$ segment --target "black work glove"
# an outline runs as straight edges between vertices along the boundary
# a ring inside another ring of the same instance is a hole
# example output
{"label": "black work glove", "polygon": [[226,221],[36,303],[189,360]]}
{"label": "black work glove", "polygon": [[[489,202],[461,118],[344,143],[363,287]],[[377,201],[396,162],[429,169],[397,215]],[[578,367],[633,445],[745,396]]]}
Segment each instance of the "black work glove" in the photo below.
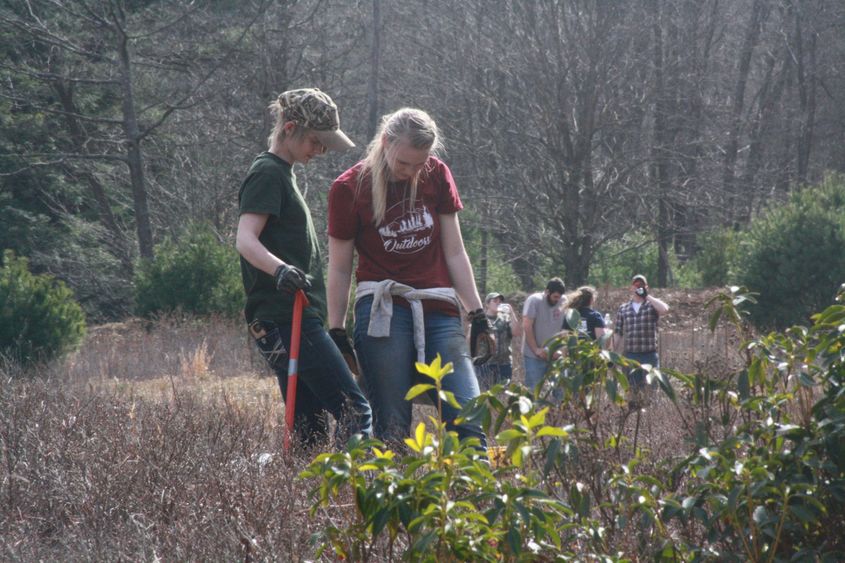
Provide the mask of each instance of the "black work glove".
{"label": "black work glove", "polygon": [[470,353],[474,365],[480,365],[486,363],[496,353],[496,345],[495,340],[492,335],[492,326],[483,309],[478,309],[467,314],[470,322]]}
{"label": "black work glove", "polygon": [[300,289],[307,292],[311,289],[311,284],[308,280],[305,273],[300,269],[294,266],[287,264],[282,264],[275,271],[274,277],[277,290],[284,291],[288,293],[294,293]]}
{"label": "black work glove", "polygon": [[355,375],[359,375],[359,372],[353,347],[350,339],[347,334],[346,330],[342,328],[329,329],[329,334],[332,340],[341,353],[351,372]]}
{"label": "black work glove", "polygon": [[635,291],[635,293],[639,296],[644,299],[648,296],[648,292],[646,287],[638,287]]}

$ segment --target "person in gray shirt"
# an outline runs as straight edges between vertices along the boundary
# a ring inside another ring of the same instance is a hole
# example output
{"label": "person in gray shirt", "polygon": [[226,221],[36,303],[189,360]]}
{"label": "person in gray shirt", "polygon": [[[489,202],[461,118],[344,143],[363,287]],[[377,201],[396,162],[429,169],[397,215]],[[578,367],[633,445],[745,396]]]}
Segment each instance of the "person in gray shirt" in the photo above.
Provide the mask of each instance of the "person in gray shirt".
{"label": "person in gray shirt", "polygon": [[541,382],[548,368],[550,359],[545,343],[562,330],[566,299],[563,297],[566,291],[564,282],[560,278],[556,277],[548,281],[545,290],[531,295],[526,299],[523,309],[523,322],[524,336],[522,349],[525,373],[525,385],[532,389]]}

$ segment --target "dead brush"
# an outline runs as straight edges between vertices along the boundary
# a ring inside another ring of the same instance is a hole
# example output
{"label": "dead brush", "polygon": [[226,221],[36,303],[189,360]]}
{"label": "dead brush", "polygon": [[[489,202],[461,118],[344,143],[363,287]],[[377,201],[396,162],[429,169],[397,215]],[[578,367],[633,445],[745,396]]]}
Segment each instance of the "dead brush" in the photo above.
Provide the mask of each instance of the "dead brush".
{"label": "dead brush", "polygon": [[199,346],[191,350],[180,350],[179,357],[179,370],[178,372],[181,377],[203,379],[212,374],[211,367],[211,362],[213,354],[209,353],[207,340],[203,339]]}
{"label": "dead brush", "polygon": [[63,387],[50,378],[8,379],[0,391],[0,545],[4,559],[19,560],[187,560],[297,560],[310,550],[309,537],[320,529],[320,518],[308,518],[306,493],[295,477],[306,465],[313,451],[288,456],[263,454],[280,452],[283,427],[270,423],[265,413],[225,391],[200,399],[191,394],[192,386],[180,388],[179,401],[150,400],[137,393],[128,398],[115,388]]}

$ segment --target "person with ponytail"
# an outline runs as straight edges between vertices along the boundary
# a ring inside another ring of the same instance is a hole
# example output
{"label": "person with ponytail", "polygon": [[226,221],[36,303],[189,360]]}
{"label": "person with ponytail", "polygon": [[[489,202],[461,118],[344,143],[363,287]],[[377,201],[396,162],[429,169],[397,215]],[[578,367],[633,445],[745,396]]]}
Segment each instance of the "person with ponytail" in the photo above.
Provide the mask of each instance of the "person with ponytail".
{"label": "person with ponytail", "polygon": [[335,441],[342,443],[354,432],[370,437],[372,430],[372,410],[343,357],[325,329],[326,295],[320,250],[310,212],[299,189],[292,168],[296,162],[305,165],[313,158],[331,150],[344,150],[355,146],[340,129],[337,108],[330,97],[316,88],[283,91],[268,107],[276,122],[268,141],[269,149],[255,158],[239,192],[240,215],[237,230],[236,247],[241,256],[241,270],[246,296],[245,315],[249,331],[261,353],[277,375],[283,398],[286,394],[294,299],[297,290],[304,290],[310,303],[303,311],[294,427],[298,440],[308,446],[325,442],[329,428],[328,412],[337,420]]}
{"label": "person with ponytail", "polygon": [[592,308],[596,298],[597,293],[595,288],[591,286],[581,286],[567,296],[567,307],[578,311],[580,318],[580,325],[578,329],[579,336],[583,335],[593,340],[599,339],[608,329],[603,318],[600,313]]}
{"label": "person with ponytail", "polygon": [[[344,328],[348,308],[354,254],[358,256],[354,310],[354,346],[363,374],[365,388],[373,408],[376,436],[399,444],[411,432],[412,404],[404,396],[416,383],[432,383],[416,371],[415,362],[430,363],[437,355],[454,366],[454,372],[442,379],[444,389],[453,393],[461,405],[480,394],[472,362],[485,363],[496,349],[462,238],[457,214],[463,207],[449,167],[436,156],[443,146],[436,123],[425,111],[405,107],[383,117],[362,161],[340,175],[330,188],[328,206],[329,263],[328,276],[328,311],[330,332],[340,347],[349,341]],[[443,402],[444,422],[462,438],[478,438],[481,448],[486,448],[486,438],[478,425],[454,425],[458,410]],[[469,312],[470,344],[466,342],[460,310],[462,305]],[[435,404],[437,399],[433,392],[429,394]]]}

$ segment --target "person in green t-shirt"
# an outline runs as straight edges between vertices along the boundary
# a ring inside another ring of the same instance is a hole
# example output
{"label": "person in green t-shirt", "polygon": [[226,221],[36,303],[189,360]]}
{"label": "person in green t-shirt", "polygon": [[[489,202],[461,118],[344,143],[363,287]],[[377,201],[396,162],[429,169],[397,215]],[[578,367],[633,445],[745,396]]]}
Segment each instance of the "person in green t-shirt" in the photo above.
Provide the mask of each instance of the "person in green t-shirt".
{"label": "person in green t-shirt", "polygon": [[343,441],[354,433],[372,436],[372,411],[369,403],[356,382],[344,354],[353,357],[348,340],[334,338],[323,328],[326,317],[326,294],[320,250],[310,212],[298,188],[292,166],[298,162],[304,164],[329,150],[345,150],[355,146],[340,129],[337,108],[329,96],[317,89],[301,89],[283,92],[269,107],[275,119],[274,129],[268,140],[269,150],[258,155],[253,162],[239,192],[239,217],[236,247],[241,256],[241,272],[246,295],[245,315],[249,330],[263,356],[277,374],[282,394],[286,394],[294,294],[302,288],[310,301],[303,313],[294,428],[298,438],[304,445],[314,445],[325,439],[328,431],[328,412],[337,420],[336,441]]}

